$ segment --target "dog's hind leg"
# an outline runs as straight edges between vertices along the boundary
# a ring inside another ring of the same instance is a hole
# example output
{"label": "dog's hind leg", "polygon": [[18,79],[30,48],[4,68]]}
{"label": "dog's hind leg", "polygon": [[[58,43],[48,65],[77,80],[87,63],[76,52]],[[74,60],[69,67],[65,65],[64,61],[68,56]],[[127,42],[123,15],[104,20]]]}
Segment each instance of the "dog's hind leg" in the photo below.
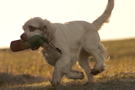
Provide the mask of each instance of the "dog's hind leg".
{"label": "dog's hind leg", "polygon": [[101,52],[100,54],[100,50],[94,50],[93,52],[92,50],[92,55],[95,57],[96,61],[96,66],[95,64],[94,69],[91,70],[91,74],[96,75],[99,73],[102,73],[100,72],[104,71],[104,56],[103,56]]}
{"label": "dog's hind leg", "polygon": [[96,75],[99,73],[102,73],[100,72],[104,71],[104,56],[99,48],[98,48],[94,50],[88,50],[88,49],[86,50],[92,54],[90,55],[93,55],[96,61],[96,63],[94,67],[91,71],[91,74]]}
{"label": "dog's hind leg", "polygon": [[93,76],[90,72],[91,68],[88,61],[88,57],[91,56],[84,50],[82,50],[79,57],[79,64],[84,70],[86,74],[88,79],[88,83],[93,83],[94,79],[93,80]]}
{"label": "dog's hind leg", "polygon": [[96,75],[99,73],[102,73],[100,72],[104,71],[104,58],[103,51],[104,49],[100,42],[99,34],[96,32],[92,32],[94,33],[89,33],[87,34],[83,43],[83,47],[86,52],[93,56],[94,56],[94,57],[96,61],[96,65],[95,63],[94,69],[91,70],[91,74]]}

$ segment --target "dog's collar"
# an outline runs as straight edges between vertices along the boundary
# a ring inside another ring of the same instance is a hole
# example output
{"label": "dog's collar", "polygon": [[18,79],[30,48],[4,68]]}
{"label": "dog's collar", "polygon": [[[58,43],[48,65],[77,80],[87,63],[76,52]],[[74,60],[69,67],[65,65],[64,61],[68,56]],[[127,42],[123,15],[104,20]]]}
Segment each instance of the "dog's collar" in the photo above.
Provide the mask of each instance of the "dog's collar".
{"label": "dog's collar", "polygon": [[61,54],[62,54],[62,52],[59,48],[55,47],[55,46],[49,39],[45,38],[44,39],[45,43],[46,43],[56,50]]}

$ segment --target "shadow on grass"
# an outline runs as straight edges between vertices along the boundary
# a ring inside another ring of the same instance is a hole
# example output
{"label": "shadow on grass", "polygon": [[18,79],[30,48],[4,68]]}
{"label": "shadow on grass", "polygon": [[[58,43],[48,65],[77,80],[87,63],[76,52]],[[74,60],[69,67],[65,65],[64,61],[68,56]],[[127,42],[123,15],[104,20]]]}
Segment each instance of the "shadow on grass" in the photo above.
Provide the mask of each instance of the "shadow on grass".
{"label": "shadow on grass", "polygon": [[135,77],[130,76],[126,77],[119,78],[115,77],[117,76],[107,77],[107,80],[106,78],[98,79],[96,83],[92,84],[83,85],[84,81],[85,80],[81,81],[77,80],[75,81],[71,81],[64,83],[64,82],[59,86],[55,88],[53,88],[50,84],[49,80],[44,80],[43,78],[39,77],[35,77],[28,75],[17,75],[15,76],[11,74],[1,73],[0,74],[0,90],[135,90]]}
{"label": "shadow on grass", "polygon": [[37,77],[26,74],[20,75],[16,75],[5,73],[0,73],[0,87],[5,87],[9,85],[15,85],[28,84],[37,83],[42,82],[46,79],[40,78],[42,77]]}

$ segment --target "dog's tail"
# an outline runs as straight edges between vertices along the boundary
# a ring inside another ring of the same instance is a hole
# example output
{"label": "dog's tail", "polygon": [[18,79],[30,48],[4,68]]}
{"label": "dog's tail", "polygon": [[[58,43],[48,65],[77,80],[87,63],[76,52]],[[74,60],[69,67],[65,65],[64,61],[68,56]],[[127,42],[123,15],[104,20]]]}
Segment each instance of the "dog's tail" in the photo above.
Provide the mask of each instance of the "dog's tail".
{"label": "dog's tail", "polygon": [[113,11],[114,4],[114,0],[108,0],[108,5],[107,5],[105,10],[103,14],[94,21],[93,22],[92,24],[97,28],[98,31],[104,23],[108,23],[109,21],[109,19],[111,15],[112,9]]}

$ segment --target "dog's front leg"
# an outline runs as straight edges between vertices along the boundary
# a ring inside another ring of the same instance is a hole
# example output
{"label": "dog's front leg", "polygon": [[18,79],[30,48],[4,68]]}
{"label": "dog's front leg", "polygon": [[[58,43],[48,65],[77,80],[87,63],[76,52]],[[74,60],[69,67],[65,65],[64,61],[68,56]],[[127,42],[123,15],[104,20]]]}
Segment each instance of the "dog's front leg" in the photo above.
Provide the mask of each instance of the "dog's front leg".
{"label": "dog's front leg", "polygon": [[61,81],[61,79],[63,75],[68,69],[69,67],[70,69],[70,64],[69,66],[70,62],[70,58],[69,57],[65,55],[66,56],[63,56],[56,62],[53,74],[51,83],[53,87],[54,85],[54,87],[58,86]]}

